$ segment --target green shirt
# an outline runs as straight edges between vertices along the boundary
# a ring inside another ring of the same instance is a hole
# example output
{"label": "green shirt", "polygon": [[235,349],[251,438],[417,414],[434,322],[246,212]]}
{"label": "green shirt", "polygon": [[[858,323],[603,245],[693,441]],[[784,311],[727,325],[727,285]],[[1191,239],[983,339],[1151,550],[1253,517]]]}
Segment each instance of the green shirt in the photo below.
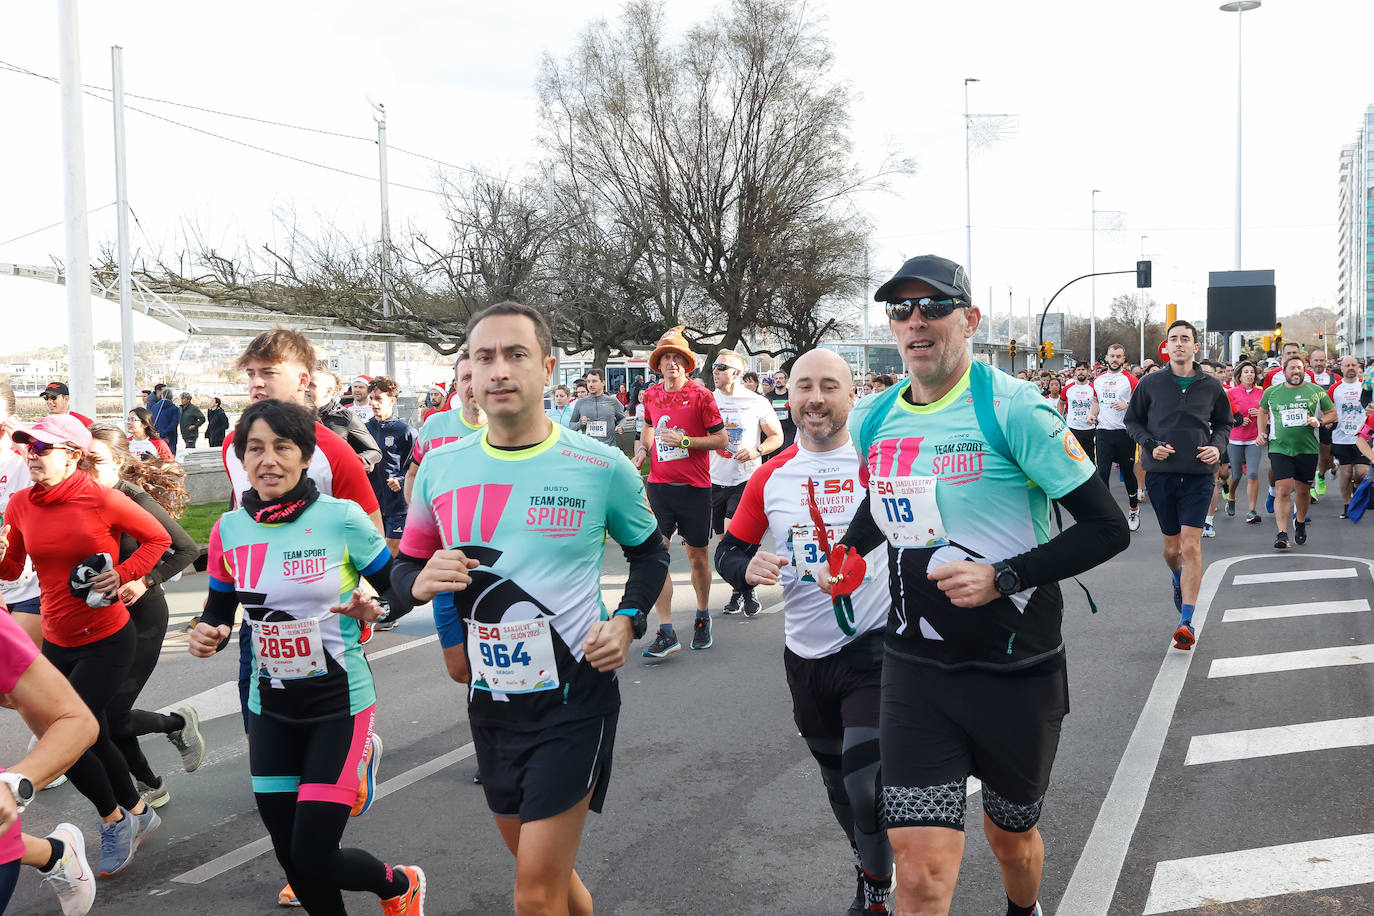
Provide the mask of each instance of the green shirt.
{"label": "green shirt", "polygon": [[1319,446],[1316,431],[1307,421],[1313,417],[1320,418],[1323,412],[1334,409],[1334,403],[1325,390],[1313,383],[1305,381],[1300,386],[1292,387],[1285,383],[1271,385],[1261,398],[1260,407],[1271,413],[1270,451],[1291,456],[1319,453]]}

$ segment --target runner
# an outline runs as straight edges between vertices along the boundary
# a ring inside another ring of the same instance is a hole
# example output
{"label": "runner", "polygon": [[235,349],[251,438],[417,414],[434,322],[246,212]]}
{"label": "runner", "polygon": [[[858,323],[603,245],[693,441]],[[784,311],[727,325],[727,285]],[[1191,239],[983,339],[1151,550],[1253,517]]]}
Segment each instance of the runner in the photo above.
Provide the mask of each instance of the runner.
{"label": "runner", "polygon": [[1173,647],[1187,651],[1197,642],[1192,620],[1202,576],[1201,537],[1203,524],[1215,484],[1215,471],[1228,441],[1233,419],[1231,403],[1219,381],[1203,371],[1194,358],[1199,349],[1195,327],[1181,319],[1169,326],[1165,342],[1171,359],[1166,369],[1143,377],[1125,417],[1125,428],[1140,446],[1150,500],[1163,537],[1164,560],[1171,574],[1173,597],[1180,620],[1173,633]]}
{"label": "runner", "polygon": [[[112,739],[106,712],[112,700],[112,686],[122,683],[135,659],[136,628],[117,592],[122,585],[148,574],[172,542],[158,522],[123,495],[102,488],[90,477],[92,442],[90,431],[70,414],[54,414],[12,434],[13,442],[26,448],[33,486],[11,496],[0,533],[0,577],[14,579],[22,573],[26,557],[31,557],[41,586],[43,654],[67,679],[93,713],[100,729],[92,747],[66,772],[72,784],[92,803],[101,819],[100,876],[114,875],[126,868],[141,844],[161,824],[158,815],[137,793],[122,754]],[[141,545],[128,560],[117,564],[120,534],[129,534]]]}
{"label": "runner", "polygon": [[573,428],[573,409],[571,392],[567,385],[556,385],[550,393],[553,400],[553,407],[546,411],[546,415],[553,421],[568,428]]}
{"label": "runner", "polygon": [[0,612],[0,692],[8,696],[8,702],[43,736],[0,777],[9,792],[0,791],[0,913],[6,912],[19,875],[20,863],[36,868],[58,897],[64,916],[86,916],[94,903],[97,883],[86,860],[83,832],[73,824],[61,823],[44,839],[22,833],[20,815],[37,793],[81,757],[99,734],[94,716],[62,674],[46,659],[7,613]]}
{"label": "runner", "polygon": [[613,396],[606,393],[604,377],[600,370],[592,369],[587,372],[588,395],[578,400],[571,410],[571,428],[578,430],[607,445],[619,449],[617,437],[621,430],[621,424],[626,414],[625,406]]}
{"label": "runner", "polygon": [[[663,382],[648,389],[645,395],[645,424],[633,461],[638,470],[648,458],[651,467],[646,488],[650,506],[666,543],[676,531],[685,543],[696,605],[691,648],[705,650],[713,644],[709,607],[711,571],[707,550],[711,527],[711,486],[708,454],[727,445],[728,438],[720,412],[711,393],[689,376],[696,367],[696,358],[678,326],[666,331],[649,357],[650,369],[663,375]],[[654,605],[660,623],[654,642],[642,652],[647,657],[662,658],[681,648],[671,621],[672,581],[668,576]]]}
{"label": "runner", "polygon": [[381,450],[367,429],[366,423],[371,417],[371,410],[364,400],[360,404],[344,406],[336,398],[340,383],[338,377],[330,369],[313,369],[311,394],[320,422],[346,442],[362,461],[365,471],[369,473],[382,458]]}
{"label": "runner", "polygon": [[[782,584],[784,593],[785,671],[793,702],[794,721],[820,769],[831,807],[854,852],[857,887],[849,915],[887,914],[893,859],[879,809],[879,718],[883,639],[889,604],[886,551],[876,550],[868,555],[868,575],[846,604],[837,603],[813,586],[816,576],[829,574],[810,513],[796,497],[811,485],[829,535],[843,537],[860,501],[859,463],[845,426],[854,401],[852,375],[845,361],[830,350],[816,349],[801,356],[792,366],[791,410],[797,430],[796,444],[749,479],[728,531],[716,549],[715,566],[722,577],[737,588]],[[768,549],[759,548],[765,534],[772,533]]]}
{"label": "runner", "polygon": [[1307,522],[1311,487],[1316,474],[1319,450],[1316,428],[1336,421],[1337,414],[1334,404],[1326,391],[1305,378],[1306,368],[1301,356],[1293,355],[1284,362],[1284,383],[1271,385],[1262,396],[1259,407],[1257,444],[1264,446],[1269,439],[1269,459],[1277,490],[1275,518],[1278,531],[1274,544],[1276,550],[1290,547],[1287,529],[1291,510],[1296,509],[1293,544],[1302,545],[1307,541]]}
{"label": "runner", "polygon": [[1329,395],[1337,411],[1337,421],[1332,433],[1332,457],[1338,465],[1338,480],[1343,502],[1340,518],[1346,518],[1351,495],[1367,473],[1369,461],[1357,446],[1357,435],[1366,418],[1372,395],[1363,389],[1360,378],[1360,368],[1358,358],[1348,355],[1340,359],[1341,379],[1331,386]]}
{"label": "runner", "polygon": [[1228,390],[1234,421],[1228,440],[1228,451],[1234,482],[1227,505],[1228,516],[1234,516],[1236,491],[1243,468],[1246,484],[1249,510],[1243,520],[1248,524],[1258,524],[1261,520],[1257,510],[1259,483],[1258,477],[1263,449],[1257,442],[1259,403],[1264,391],[1256,385],[1257,368],[1253,362],[1243,361],[1238,368],[1238,383]]}
{"label": "runner", "polygon": [[788,408],[789,393],[788,388],[788,379],[786,371],[780,368],[770,374],[771,389],[762,394],[772,403],[775,414],[783,433],[783,440],[782,449],[789,447],[794,440],[796,429]]}
{"label": "runner", "polygon": [[1063,390],[1062,397],[1065,407],[1068,426],[1090,460],[1095,462],[1095,433],[1100,410],[1100,404],[1094,387],[1089,380],[1089,366],[1081,361],[1074,370],[1074,382]]}
{"label": "runner", "polygon": [[[645,633],[648,608],[665,580],[669,555],[646,504],[640,477],[621,452],[550,422],[541,401],[554,368],[549,327],[538,310],[509,301],[489,307],[470,318],[466,336],[473,355],[477,395],[491,422],[486,431],[434,451],[419,469],[395,579],[396,601],[435,602],[436,621],[450,674],[471,682],[468,709],[483,788],[500,835],[516,860],[514,898],[516,914],[592,913],[592,898],[573,868],[588,810],[601,811],[609,782],[620,699],[615,671],[624,664],[631,640]],[[621,544],[631,568],[617,612],[609,618],[600,596],[601,560],[607,535]]]}
{"label": "runner", "polygon": [[[171,516],[180,514],[188,499],[183,483],[185,474],[180,465],[138,461],[130,453],[124,433],[115,426],[98,423],[92,425],[91,476],[103,487],[120,491],[156,520],[171,540],[171,546],[147,575],[124,584],[118,591],[135,626],[136,644],[132,666],[123,681],[110,685],[114,692],[106,710],[110,732],[143,798],[155,808],[162,808],[171,798],[163,779],[154,773],[140,746],[139,736],[151,734],[164,735],[179,753],[185,773],[196,772],[206,753],[196,709],[184,705],[169,715],[132,708],[159,661],[168,626],[169,610],[161,584],[186,569],[199,556],[199,547]],[[117,563],[129,560],[141,544],[126,533],[120,537]]]}
{"label": "runner", "polygon": [[[1326,495],[1326,476],[1333,468],[1332,439],[1332,428],[1324,424],[1317,429],[1319,448],[1319,458],[1316,478],[1311,501],[1316,503],[1319,497]],[[1328,354],[1324,348],[1317,348],[1309,352],[1310,373],[1312,382],[1328,392],[1339,380],[1339,375],[1328,370]]]}
{"label": "runner", "polygon": [[[717,354],[713,369],[714,396],[728,439],[726,446],[710,453],[711,504],[712,526],[718,540],[723,536],[730,519],[734,516],[748,480],[762,466],[761,458],[782,448],[783,434],[769,400],[748,391],[738,383],[746,364],[743,356],[732,350],[722,350]],[[728,615],[742,612],[746,618],[754,618],[762,608],[753,589],[735,587],[724,608],[724,613]]]}
{"label": "runner", "polygon": [[[15,412],[15,394],[8,382],[0,380],[0,525],[12,494],[32,486],[25,454],[14,445],[10,435],[21,427],[21,422]],[[16,580],[0,581],[0,597],[18,625],[30,638],[35,646],[41,645],[40,588],[31,563],[27,563],[24,570]],[[60,780],[65,781],[65,776],[59,776]]]}
{"label": "runner", "polygon": [[355,502],[322,495],[308,473],[317,444],[317,418],[303,406],[270,399],[250,404],[233,431],[234,450],[250,482],[239,508],[223,514],[211,530],[209,563],[210,589],[203,614],[190,636],[189,652],[197,658],[210,658],[227,644],[239,604],[252,628],[253,673],[249,703],[249,753],[255,799],[277,856],[300,903],[313,915],[345,913],[341,890],[367,891],[377,895],[387,916],[421,916],[426,882],[419,867],[386,865],[362,850],[338,848],[361,780],[375,718],[376,696],[372,676],[361,647],[359,620],[375,621],[384,615],[381,607],[357,588],[362,576],[382,594],[388,589],[391,560],[383,538]]}
{"label": "runner", "polygon": [[1127,514],[1128,527],[1132,531],[1138,530],[1140,525],[1139,516],[1138,481],[1135,470],[1136,447],[1124,425],[1124,418],[1138,381],[1130,372],[1124,371],[1125,351],[1121,344],[1111,344],[1106,353],[1106,369],[1091,382],[1100,404],[1097,422],[1096,449],[1096,463],[1099,476],[1109,488],[1112,464],[1119,464],[1124,485],[1128,496],[1129,510]]}
{"label": "runner", "polygon": [[127,424],[129,448],[135,455],[146,460],[158,459],[168,461],[174,460],[173,453],[154,426],[151,413],[144,407],[134,407],[127,416]]}
{"label": "runner", "polygon": [[[891,605],[884,658],[881,719],[882,807],[896,861],[897,899],[903,912],[941,913],[949,910],[962,856],[967,777],[981,778],[985,834],[1001,868],[1010,916],[1036,914],[1044,854],[1038,824],[1068,698],[1061,624],[1063,604],[1058,581],[1101,563],[1130,543],[1123,517],[1062,419],[1032,386],[971,360],[967,346],[981,321],[964,269],[943,257],[911,258],[874,296],[887,304],[889,324],[910,379],[859,403],[848,421],[869,492],[831,558],[830,568],[853,577],[856,557],[839,564],[846,547],[865,553],[887,540]],[[1050,499],[1058,499],[1077,522],[1051,539]]]}
{"label": "runner", "polygon": [[[382,458],[369,472],[369,481],[379,506],[383,522],[383,533],[393,556],[397,553],[406,515],[406,503],[403,492],[403,483],[417,439],[417,431],[407,423],[395,416],[395,406],[401,390],[395,380],[385,376],[379,376],[368,381],[367,402],[373,414],[366,424],[367,431],[381,448]],[[383,629],[394,627],[394,621],[390,621]]]}
{"label": "runner", "polygon": [[[1221,450],[1218,464],[1214,474],[1213,489],[1202,530],[1202,537],[1211,538],[1216,536],[1214,521],[1219,502],[1223,497],[1229,501],[1231,493],[1229,439],[1227,449]],[[1205,359],[1200,364],[1207,375],[1222,381],[1221,365]],[[1223,382],[1223,392],[1227,388]]]}
{"label": "runner", "polygon": [[481,430],[486,425],[486,418],[474,395],[472,367],[468,352],[465,348],[459,353],[454,365],[454,397],[458,409],[451,409],[434,414],[421,426],[405,477],[404,495],[408,505],[411,501],[414,481],[421,462],[428,451]]}

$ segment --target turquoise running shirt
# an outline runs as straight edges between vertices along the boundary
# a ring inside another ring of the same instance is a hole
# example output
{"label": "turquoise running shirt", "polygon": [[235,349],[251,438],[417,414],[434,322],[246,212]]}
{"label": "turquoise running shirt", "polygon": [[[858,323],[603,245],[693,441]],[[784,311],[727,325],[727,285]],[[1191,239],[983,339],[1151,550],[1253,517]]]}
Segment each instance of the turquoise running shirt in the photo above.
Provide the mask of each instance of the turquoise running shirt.
{"label": "turquoise running shirt", "polygon": [[253,628],[254,676],[250,681],[249,709],[261,715],[301,723],[355,715],[377,702],[371,673],[360,645],[358,621],[329,611],[330,607],[347,602],[360,577],[382,568],[391,556],[380,533],[355,502],[322,495],[297,518],[286,524],[259,524],[242,508],[223,514],[212,528],[207,569],[212,591],[234,592]]}
{"label": "turquoise running shirt", "polygon": [[468,697],[471,720],[534,730],[557,720],[598,716],[620,705],[614,672],[598,672],[583,660],[583,644],[593,623],[608,618],[600,588],[601,564],[606,536],[627,547],[642,544],[656,534],[657,524],[647,505],[642,478],[622,452],[554,423],[544,442],[514,451],[490,446],[486,431],[429,452],[417,475],[400,551],[424,560],[440,549],[459,549],[480,562],[467,589],[435,599],[435,618],[444,648],[465,644],[473,681]]}
{"label": "turquoise running shirt", "polygon": [[[888,625],[888,645],[895,650],[940,667],[1010,668],[1031,665],[1061,650],[1062,595],[1056,582],[997,599],[982,608],[968,609],[953,606],[926,573],[943,563],[966,560],[992,563],[1021,554],[1051,538],[1051,501],[1075,489],[1091,477],[1095,470],[1059,413],[1041,395],[1037,387],[975,362],[970,370],[984,373],[1006,454],[993,447],[979,425],[968,373],[940,401],[920,407],[908,400],[909,381],[902,384],[896,396],[863,398],[851,413],[849,428],[861,460],[861,481],[869,491],[869,512],[888,540],[892,605]],[[872,416],[875,406],[886,415]]]}

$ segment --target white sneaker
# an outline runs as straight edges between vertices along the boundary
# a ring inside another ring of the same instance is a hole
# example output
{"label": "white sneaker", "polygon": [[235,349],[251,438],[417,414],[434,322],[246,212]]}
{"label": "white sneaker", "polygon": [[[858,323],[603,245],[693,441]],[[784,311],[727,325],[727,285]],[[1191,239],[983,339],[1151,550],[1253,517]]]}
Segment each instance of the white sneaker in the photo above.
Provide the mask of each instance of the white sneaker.
{"label": "white sneaker", "polygon": [[86,916],[92,907],[96,893],[96,879],[86,858],[84,840],[81,830],[69,823],[62,823],[46,838],[60,840],[65,846],[64,854],[49,872],[38,871],[43,876],[41,883],[51,887],[58,897],[64,916]]}
{"label": "white sneaker", "polygon": [[1140,527],[1139,509],[1132,509],[1128,511],[1127,517],[1128,527],[1130,531],[1137,531]]}

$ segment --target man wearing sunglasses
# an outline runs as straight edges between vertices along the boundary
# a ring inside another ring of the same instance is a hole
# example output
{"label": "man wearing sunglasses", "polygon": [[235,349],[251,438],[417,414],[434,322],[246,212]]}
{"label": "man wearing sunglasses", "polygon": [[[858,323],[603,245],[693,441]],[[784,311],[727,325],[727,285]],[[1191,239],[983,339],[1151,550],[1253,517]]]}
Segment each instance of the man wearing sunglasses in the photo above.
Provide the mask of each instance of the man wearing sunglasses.
{"label": "man wearing sunglasses", "polygon": [[40,395],[45,402],[49,415],[56,415],[69,414],[81,422],[83,426],[89,427],[93,423],[91,419],[79,413],[70,410],[70,392],[68,386],[62,382],[55,381],[48,384]]}
{"label": "man wearing sunglasses", "polygon": [[[847,578],[861,576],[862,555],[887,542],[892,604],[887,628],[880,721],[882,806],[896,860],[897,899],[914,912],[948,912],[963,854],[967,778],[981,778],[985,834],[1001,868],[1009,916],[1035,915],[1045,849],[1037,828],[1068,700],[1059,580],[1077,575],[1105,561],[1130,543],[1125,520],[1064,420],[1034,386],[972,360],[969,345],[981,320],[964,268],[939,256],[911,258],[874,296],[887,304],[889,324],[910,379],[858,403],[849,421],[867,494],[830,561]],[[1076,522],[1051,538],[1051,499],[1060,501]],[[843,581],[833,572],[817,579],[823,589]],[[851,546],[860,556],[836,563]]]}

